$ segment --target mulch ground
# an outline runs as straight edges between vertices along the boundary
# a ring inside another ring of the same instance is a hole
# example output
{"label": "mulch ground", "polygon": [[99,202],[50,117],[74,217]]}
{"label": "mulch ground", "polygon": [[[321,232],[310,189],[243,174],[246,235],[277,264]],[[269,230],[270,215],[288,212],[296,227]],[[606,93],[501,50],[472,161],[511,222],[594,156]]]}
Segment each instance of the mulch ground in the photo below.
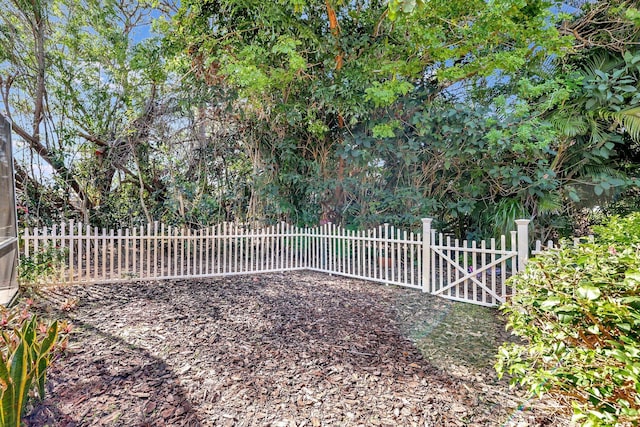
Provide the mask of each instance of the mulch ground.
{"label": "mulch ground", "polygon": [[498,345],[508,338],[497,310],[448,301],[421,292],[314,273],[306,272],[212,279],[61,287],[43,290],[37,304],[52,317],[69,319],[75,327],[69,350],[54,365],[48,380],[48,397],[33,408],[26,421],[28,426],[483,426],[520,426],[563,425],[567,421],[555,411],[554,402],[532,405],[497,379],[491,366]]}

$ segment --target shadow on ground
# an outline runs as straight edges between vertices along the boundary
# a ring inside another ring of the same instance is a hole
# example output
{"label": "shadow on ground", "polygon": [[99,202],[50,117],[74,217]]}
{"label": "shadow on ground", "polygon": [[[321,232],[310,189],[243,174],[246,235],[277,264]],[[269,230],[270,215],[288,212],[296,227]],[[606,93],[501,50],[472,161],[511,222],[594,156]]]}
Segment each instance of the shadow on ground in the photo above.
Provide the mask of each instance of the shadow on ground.
{"label": "shadow on ground", "polygon": [[[445,355],[461,365],[482,365],[461,342],[470,337],[461,324],[452,329],[452,321],[461,317],[454,303],[412,291],[313,273],[291,273],[202,280],[80,286],[45,291],[41,304],[51,315],[70,319],[80,332],[73,336],[74,350],[57,364],[51,376],[52,394],[29,416],[30,425],[91,426],[176,426],[199,425],[209,426],[430,425],[437,426],[494,425],[525,420],[528,425],[545,425],[544,417],[516,410],[519,401],[496,394],[489,396],[481,383],[448,373]],[[486,344],[495,337],[475,328],[475,342]],[[74,307],[68,312],[59,311],[59,307]],[[437,347],[440,353],[428,353]],[[487,344],[483,354],[494,344]]]}

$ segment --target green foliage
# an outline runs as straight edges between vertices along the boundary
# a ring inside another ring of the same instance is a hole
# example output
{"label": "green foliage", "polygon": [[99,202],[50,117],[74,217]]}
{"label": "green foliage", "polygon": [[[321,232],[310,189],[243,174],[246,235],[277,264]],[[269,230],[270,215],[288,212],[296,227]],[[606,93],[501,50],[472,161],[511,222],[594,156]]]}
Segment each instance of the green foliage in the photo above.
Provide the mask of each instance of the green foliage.
{"label": "green foliage", "polygon": [[[522,79],[518,85],[519,98],[515,105],[522,104],[530,110],[529,117],[534,117],[533,130],[541,124],[551,137],[546,139],[550,149],[554,151],[551,166],[558,178],[564,181],[564,196],[575,202],[582,202],[594,198],[593,193],[597,196],[612,195],[634,184],[625,171],[627,145],[637,138],[639,122],[636,108],[640,101],[640,75],[634,61],[640,60],[637,52],[618,53],[595,50],[570,62],[560,65],[553,76],[543,75],[544,79],[537,78],[535,83],[529,79]],[[573,184],[590,186],[594,192],[583,195],[573,190]]]}
{"label": "green foliage", "polygon": [[[619,123],[631,137],[636,142],[640,141],[640,106],[614,112],[602,112],[603,117],[613,119]],[[636,90],[636,94],[639,96],[636,102],[640,102],[640,91]],[[640,55],[637,56],[640,60]]]}
{"label": "green foliage", "polygon": [[68,254],[68,248],[63,248],[53,245],[47,245],[28,257],[22,256],[19,261],[19,277],[20,283],[24,286],[28,286],[46,282],[50,279],[54,278],[59,272],[67,258]]}
{"label": "green foliage", "polygon": [[[549,194],[556,191],[561,184],[550,166],[554,153],[550,147],[555,135],[551,126],[537,122],[523,107],[515,115],[506,107],[497,111],[495,106],[477,103],[428,102],[429,89],[415,92],[382,111],[365,126],[359,127],[345,149],[339,153],[347,162],[347,166],[352,172],[343,185],[350,196],[350,204],[345,216],[351,221],[370,226],[386,222],[412,227],[419,226],[421,217],[430,216],[444,219],[445,229],[462,237],[493,237],[513,229],[513,219],[529,217],[534,213],[553,211],[560,203]],[[390,115],[399,119],[389,120]]]}
{"label": "green foliage", "polygon": [[483,226],[489,231],[485,234],[493,237],[505,234],[516,229],[515,220],[520,219],[527,219],[531,217],[530,213],[524,207],[521,200],[512,198],[502,198],[497,204],[488,207],[484,210],[482,218],[484,222]]}
{"label": "green foliage", "polygon": [[[429,211],[432,205],[450,203],[424,196],[417,174],[419,151],[419,141],[398,151],[405,159],[389,159],[386,139],[403,138],[410,126],[411,110],[404,110],[406,99],[418,98],[427,105],[418,107],[422,113],[454,83],[491,75],[498,69],[507,74],[543,60],[547,54],[563,55],[569,44],[550,23],[554,20],[541,1],[534,5],[509,1],[435,1],[425,8],[423,3],[375,2],[310,2],[288,1],[257,4],[224,0],[213,3],[195,0],[180,2],[180,10],[164,28],[167,51],[183,60],[174,62],[178,72],[196,76],[208,84],[225,86],[240,101],[231,104],[252,124],[245,127],[244,149],[251,152],[254,169],[250,210],[258,206],[262,217],[282,216],[305,221],[331,216],[338,221],[366,213],[363,222],[371,223],[388,216],[405,223]],[[408,13],[415,9],[420,11],[409,18],[385,19],[399,8]],[[501,149],[527,151],[527,144],[510,144],[501,140]],[[534,125],[521,127],[519,139],[523,142],[533,134]],[[459,208],[470,216],[474,203],[465,199]],[[508,179],[511,184],[527,173],[517,169]],[[427,75],[431,76],[429,94],[420,94]],[[373,138],[377,140],[364,148],[360,140]],[[364,180],[368,182],[362,191],[353,187]],[[353,201],[370,199],[370,207]],[[400,172],[408,162],[410,175]],[[447,148],[454,158],[455,144]],[[381,166],[392,169],[391,174],[380,170]],[[400,194],[406,201],[392,200]]]}
{"label": "green foliage", "polygon": [[640,27],[640,11],[636,8],[631,7],[626,10],[625,14],[626,18],[635,23],[636,26]]}
{"label": "green foliage", "polygon": [[624,217],[614,216],[609,218],[604,225],[598,225],[591,227],[600,243],[619,246],[623,246],[636,245],[640,244],[640,212],[636,212]]}
{"label": "green foliage", "polygon": [[[630,0],[584,3],[599,13],[592,24],[580,22],[591,13],[574,18],[549,12],[555,1],[463,0],[324,1],[287,0],[274,2],[188,0],[144,3],[54,0],[33,7],[14,0],[0,6],[0,78],[9,84],[6,93],[15,124],[33,132],[21,138],[33,148],[32,155],[55,170],[51,180],[38,176],[39,167],[29,167],[30,155],[18,160],[19,197],[32,214],[20,216],[31,223],[56,221],[76,209],[77,218],[99,227],[133,225],[159,220],[175,225],[201,226],[224,220],[292,221],[302,225],[328,220],[367,227],[387,222],[419,229],[421,216],[443,217],[442,226],[462,237],[488,237],[508,230],[514,216],[529,216],[552,227],[573,222],[570,213],[614,199],[637,183],[638,90],[640,55],[632,42],[620,48],[607,48],[622,33],[633,34],[637,11]],[[599,43],[597,48],[571,50],[570,26],[575,22]],[[41,271],[47,260],[26,260],[24,271]]]}
{"label": "green foliage", "polygon": [[413,89],[414,85],[406,81],[400,81],[395,79],[384,82],[374,82],[372,87],[366,89],[365,92],[366,93],[365,100],[372,102],[376,108],[388,106],[398,99],[400,95],[405,95]]}
{"label": "green foliage", "polygon": [[66,346],[66,336],[70,329],[67,324],[56,321],[49,323],[38,321],[37,317],[29,312],[27,306],[15,306],[10,309],[0,308],[2,319],[0,325],[2,348],[0,352],[0,425],[7,427],[19,427],[30,398],[36,394],[42,399],[45,394],[46,373],[56,353]]}
{"label": "green foliage", "polygon": [[514,334],[526,340],[524,344],[505,344],[500,349],[496,366],[499,375],[510,374],[512,384],[520,384],[535,394],[553,393],[562,395],[572,402],[575,421],[584,426],[604,426],[640,422],[640,237],[640,214],[623,219],[615,218],[603,226],[597,228],[598,236],[594,242],[585,241],[576,246],[567,242],[562,249],[547,251],[530,260],[525,271],[509,280],[515,296],[501,308],[508,317],[508,325]]}

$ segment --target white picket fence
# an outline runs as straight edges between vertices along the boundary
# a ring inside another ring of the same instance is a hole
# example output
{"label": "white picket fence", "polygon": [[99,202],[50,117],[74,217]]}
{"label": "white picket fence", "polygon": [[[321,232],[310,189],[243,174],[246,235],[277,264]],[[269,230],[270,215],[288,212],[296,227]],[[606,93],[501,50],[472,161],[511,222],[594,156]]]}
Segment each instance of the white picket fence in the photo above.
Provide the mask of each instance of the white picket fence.
{"label": "white picket fence", "polygon": [[20,254],[26,259],[47,252],[55,255],[57,268],[46,280],[51,283],[67,284],[170,279],[189,279],[220,276],[301,270],[305,269],[423,290],[446,298],[490,306],[501,304],[510,293],[505,283],[507,278],[523,267],[528,257],[528,220],[518,220],[518,231],[487,242],[460,242],[431,229],[431,219],[423,219],[423,233],[407,232],[386,224],[375,229],[353,231],[331,224],[313,228],[300,228],[283,223],[269,227],[257,228],[242,224],[224,223],[198,230],[178,228],[155,223],[143,227],[113,230],[100,229],[72,221],[48,228],[24,229],[20,241]]}
{"label": "white picket fence", "polygon": [[548,240],[545,244],[539,240],[535,242],[535,246],[531,253],[534,256],[544,251],[548,250],[557,249],[561,249],[565,245],[569,244],[575,246],[579,245],[582,242],[587,241],[594,242],[594,235],[589,235],[581,237],[575,237],[572,239],[566,239],[559,242],[555,242],[552,240]]}

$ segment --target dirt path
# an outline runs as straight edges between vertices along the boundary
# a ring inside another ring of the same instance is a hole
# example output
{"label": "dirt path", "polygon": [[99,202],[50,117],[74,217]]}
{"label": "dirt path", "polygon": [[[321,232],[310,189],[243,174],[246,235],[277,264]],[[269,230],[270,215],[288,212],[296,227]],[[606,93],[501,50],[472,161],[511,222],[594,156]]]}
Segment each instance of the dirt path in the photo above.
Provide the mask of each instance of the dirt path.
{"label": "dirt path", "polygon": [[434,426],[562,425],[563,419],[549,415],[549,408],[519,409],[522,400],[495,377],[491,367],[496,349],[506,336],[496,310],[455,303],[415,291],[313,273],[290,273],[203,280],[81,286],[45,290],[40,306],[52,316],[69,318],[76,328],[69,353],[57,362],[49,378],[49,397],[34,409],[27,421],[29,426]]}

